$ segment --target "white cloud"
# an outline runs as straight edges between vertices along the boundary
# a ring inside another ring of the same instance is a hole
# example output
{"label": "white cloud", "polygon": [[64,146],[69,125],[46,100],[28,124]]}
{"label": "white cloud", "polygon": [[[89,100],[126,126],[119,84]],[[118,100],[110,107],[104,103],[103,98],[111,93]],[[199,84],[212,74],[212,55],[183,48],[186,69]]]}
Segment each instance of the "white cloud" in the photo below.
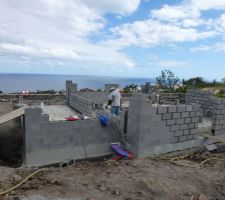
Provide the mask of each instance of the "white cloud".
{"label": "white cloud", "polygon": [[150,54],[148,57],[148,59],[151,65],[160,67],[169,68],[180,67],[184,67],[190,65],[190,61],[185,61],[175,60],[171,59],[171,60],[166,59],[162,59],[158,56],[154,54]]}
{"label": "white cloud", "polygon": [[113,1],[105,0],[100,0],[96,1],[90,0],[29,0],[30,1],[22,0],[18,1],[10,0],[1,0],[0,5],[0,52],[21,56],[27,56],[41,58],[49,58],[70,60],[83,65],[91,65],[93,68],[101,66],[99,65],[124,67],[132,67],[137,64],[125,54],[116,49],[100,45],[96,43],[92,43],[88,37],[98,35],[107,22],[103,15],[110,13],[122,16],[130,14],[136,10],[140,4],[140,0],[125,0],[121,2],[118,0]]}
{"label": "white cloud", "polygon": [[134,12],[138,7],[141,1],[142,0],[122,0],[124,1],[118,0],[100,0],[96,1],[92,0],[83,0],[86,4],[92,8],[94,8],[101,12],[106,13],[115,13],[123,15],[130,14]]}
{"label": "white cloud", "polygon": [[125,24],[121,26],[114,27],[112,30],[116,38],[116,39],[108,41],[107,45],[108,44],[115,46],[120,46],[121,48],[125,46],[135,45],[138,46],[149,47],[160,44],[194,41],[201,39],[212,37],[216,35],[216,32],[212,31],[199,31],[195,29],[191,28],[184,28],[178,25],[170,24],[150,19],[145,21],[137,21],[133,23]]}
{"label": "white cloud", "polygon": [[204,45],[197,47],[196,47],[189,49],[193,52],[200,51],[211,51],[211,50],[219,52],[225,52],[225,43],[215,43],[217,44],[209,45]]}
{"label": "white cloud", "polygon": [[190,0],[190,2],[191,6],[199,10],[207,10],[214,9],[221,10],[225,9],[225,0]]}
{"label": "white cloud", "polygon": [[164,5],[161,9],[153,10],[151,12],[151,16],[154,18],[161,19],[159,20],[166,21],[171,21],[188,18],[197,18],[201,15],[200,14],[198,10],[191,7],[185,4],[182,4],[178,6],[172,6]]}

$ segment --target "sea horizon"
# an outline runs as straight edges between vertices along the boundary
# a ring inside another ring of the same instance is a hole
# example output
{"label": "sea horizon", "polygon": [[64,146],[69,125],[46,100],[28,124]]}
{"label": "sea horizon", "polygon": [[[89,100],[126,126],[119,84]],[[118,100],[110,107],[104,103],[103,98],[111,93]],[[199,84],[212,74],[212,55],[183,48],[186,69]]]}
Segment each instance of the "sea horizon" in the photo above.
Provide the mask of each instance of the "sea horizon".
{"label": "sea horizon", "polygon": [[120,85],[120,87],[124,87],[130,84],[135,84],[139,86],[148,82],[155,83],[155,78],[133,77],[112,76],[90,75],[83,75],[49,74],[43,74],[21,73],[0,73],[0,90],[4,93],[9,93],[20,92],[25,90],[34,92],[38,90],[54,90],[56,91],[65,90],[65,84],[66,80],[72,80],[73,82],[78,84],[78,89],[89,88],[95,90],[102,88],[104,88],[104,84],[110,83],[115,83]]}

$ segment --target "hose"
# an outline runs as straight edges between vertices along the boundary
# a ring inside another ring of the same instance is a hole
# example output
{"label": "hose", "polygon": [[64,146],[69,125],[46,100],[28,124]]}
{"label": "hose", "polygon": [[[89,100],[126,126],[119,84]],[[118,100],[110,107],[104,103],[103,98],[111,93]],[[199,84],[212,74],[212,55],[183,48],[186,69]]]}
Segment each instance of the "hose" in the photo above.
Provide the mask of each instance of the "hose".
{"label": "hose", "polygon": [[18,188],[19,187],[29,179],[35,175],[39,173],[44,170],[46,169],[43,168],[41,169],[40,169],[26,177],[25,179],[16,185],[11,188],[4,191],[0,192],[0,196],[3,195],[4,195]]}
{"label": "hose", "polygon": [[203,165],[207,162],[214,160],[217,160],[225,162],[225,159],[215,157],[211,157],[206,159],[200,163],[195,165],[191,165],[179,163],[174,160],[176,160],[183,159],[189,156],[189,154],[184,154],[186,155],[171,158],[169,157],[164,157],[160,155],[156,156],[152,156],[148,158],[159,160],[161,159],[162,160],[167,160],[172,163],[176,165],[182,166],[186,167],[197,168]]}

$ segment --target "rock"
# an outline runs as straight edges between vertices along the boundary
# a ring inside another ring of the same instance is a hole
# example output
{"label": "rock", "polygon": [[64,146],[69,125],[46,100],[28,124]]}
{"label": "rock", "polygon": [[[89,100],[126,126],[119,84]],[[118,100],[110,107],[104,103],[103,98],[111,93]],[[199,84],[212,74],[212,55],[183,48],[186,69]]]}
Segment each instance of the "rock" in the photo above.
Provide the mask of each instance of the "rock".
{"label": "rock", "polygon": [[210,200],[204,195],[202,194],[198,195],[200,194],[196,194],[192,195],[190,200]]}
{"label": "rock", "polygon": [[113,195],[119,196],[120,194],[119,190],[117,188],[111,191],[112,196]]}
{"label": "rock", "polygon": [[20,175],[16,174],[15,173],[12,177],[15,182],[18,182],[22,180],[22,177]]}
{"label": "rock", "polygon": [[99,191],[106,191],[108,189],[103,185],[101,185],[99,189],[101,190]]}
{"label": "rock", "polygon": [[205,195],[201,194],[200,193],[199,200],[209,200]]}

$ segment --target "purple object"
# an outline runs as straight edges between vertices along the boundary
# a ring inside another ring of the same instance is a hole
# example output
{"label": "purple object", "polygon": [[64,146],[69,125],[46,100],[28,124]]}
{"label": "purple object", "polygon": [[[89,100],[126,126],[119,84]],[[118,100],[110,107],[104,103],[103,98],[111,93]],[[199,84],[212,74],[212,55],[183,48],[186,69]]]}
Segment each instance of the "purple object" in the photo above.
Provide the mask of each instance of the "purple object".
{"label": "purple object", "polygon": [[124,157],[128,157],[129,155],[129,153],[125,150],[122,148],[120,143],[111,143],[111,146],[114,151],[120,155]]}

